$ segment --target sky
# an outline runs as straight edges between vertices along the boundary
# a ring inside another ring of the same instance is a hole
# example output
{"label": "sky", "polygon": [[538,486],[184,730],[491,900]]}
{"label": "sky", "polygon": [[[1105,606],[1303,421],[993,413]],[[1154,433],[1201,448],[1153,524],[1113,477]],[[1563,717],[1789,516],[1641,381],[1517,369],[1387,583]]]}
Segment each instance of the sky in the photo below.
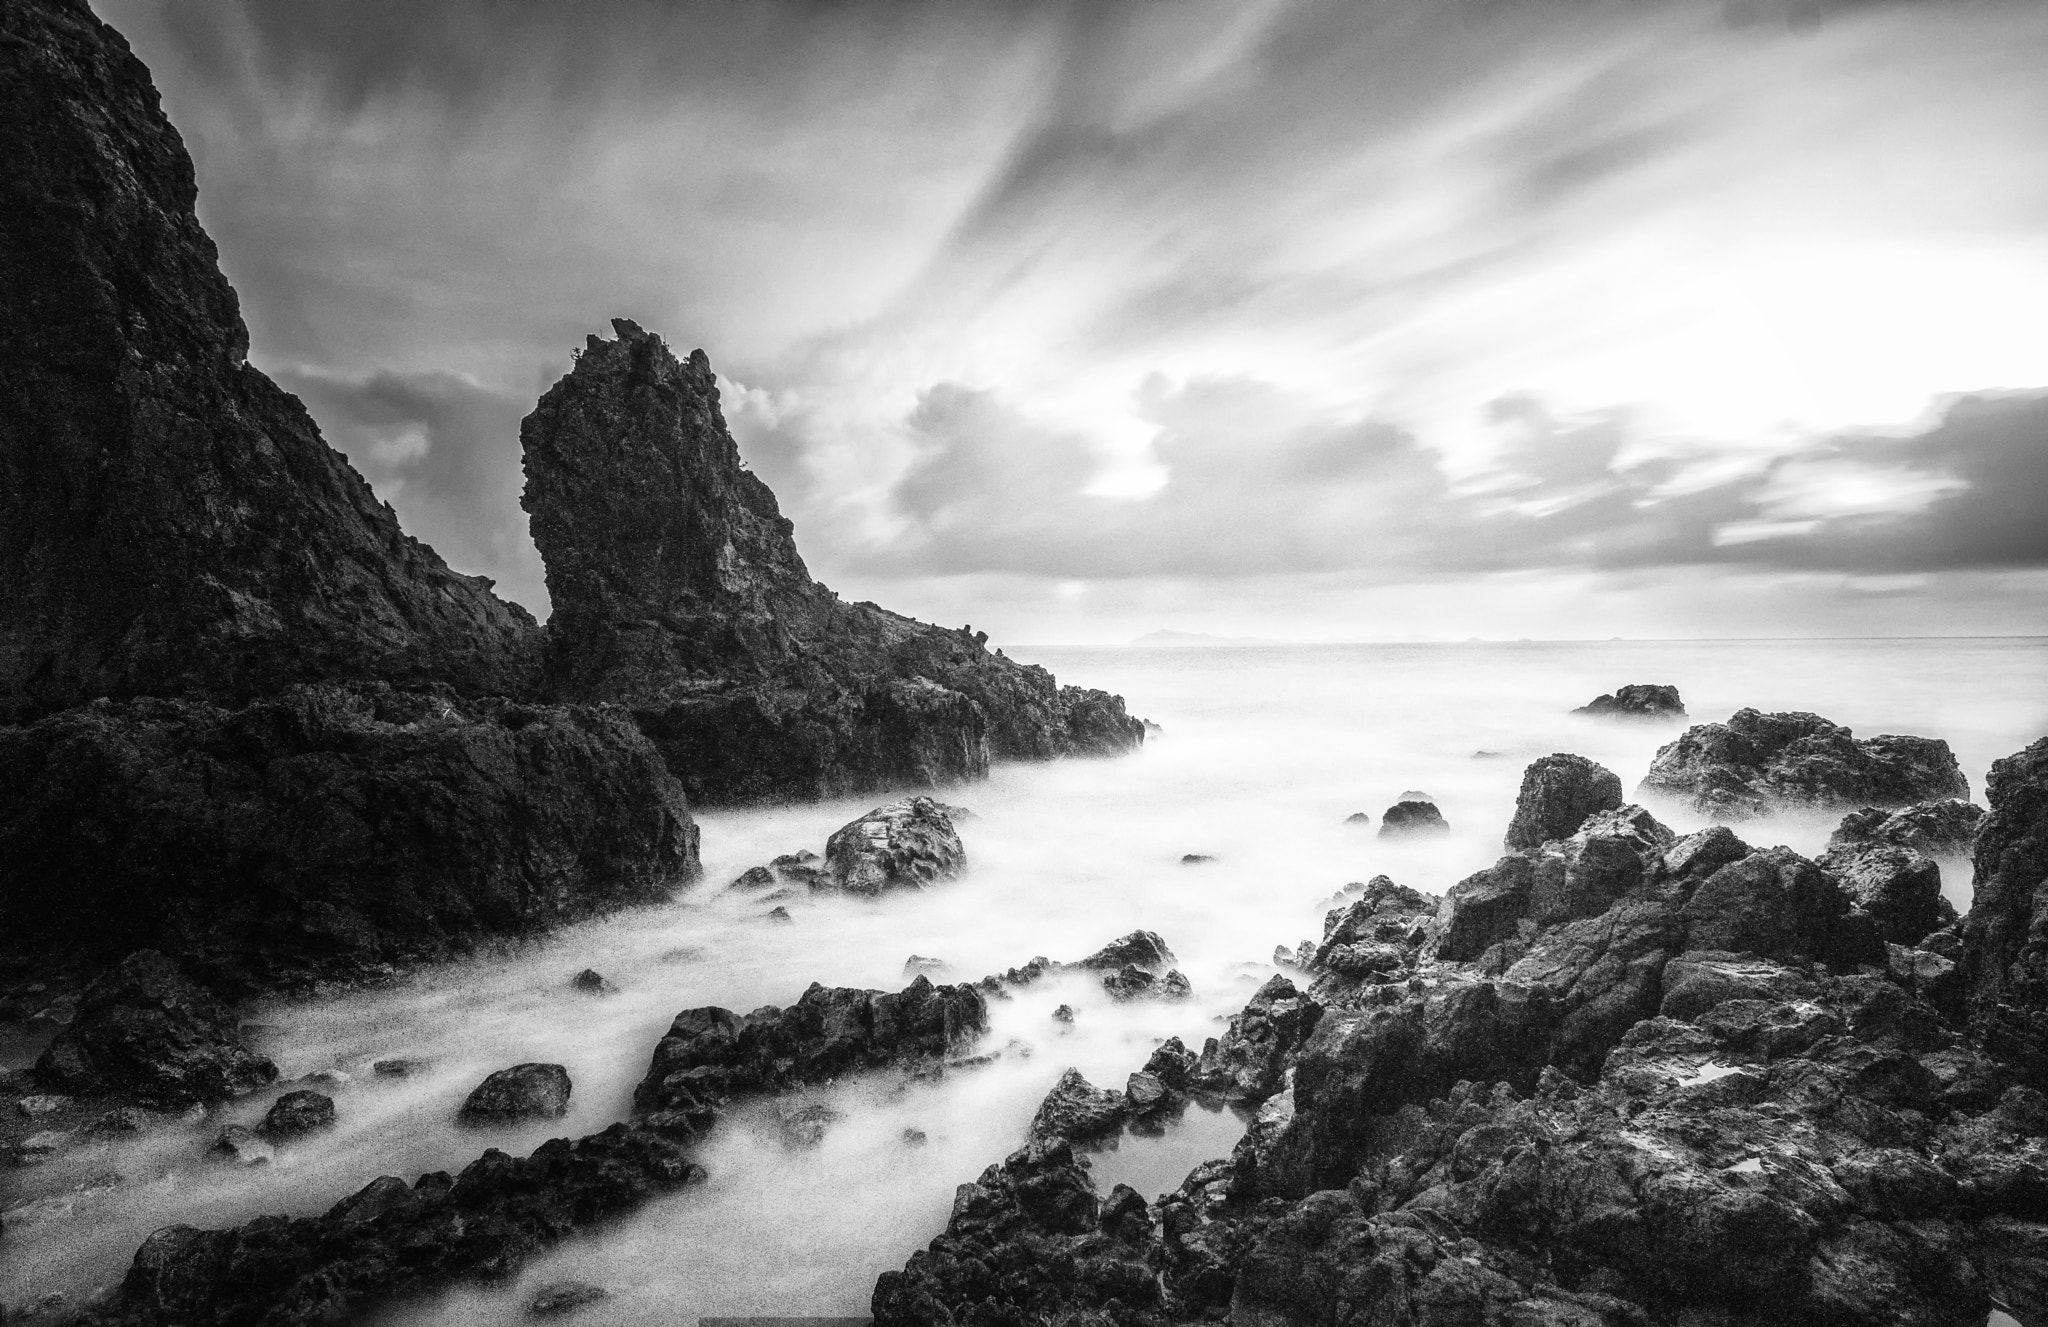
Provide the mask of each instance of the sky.
{"label": "sky", "polygon": [[620,315],[711,357],[741,453],[777,493],[813,574],[845,595],[1019,642],[1119,642],[1158,629],[1302,640],[2048,633],[2048,78],[2048,7],[2031,0],[1367,0],[580,4],[99,1],[150,67],[198,168],[201,211],[252,326],[252,359],[295,394],[416,536],[543,615],[547,594],[519,505],[518,423],[586,337]]}

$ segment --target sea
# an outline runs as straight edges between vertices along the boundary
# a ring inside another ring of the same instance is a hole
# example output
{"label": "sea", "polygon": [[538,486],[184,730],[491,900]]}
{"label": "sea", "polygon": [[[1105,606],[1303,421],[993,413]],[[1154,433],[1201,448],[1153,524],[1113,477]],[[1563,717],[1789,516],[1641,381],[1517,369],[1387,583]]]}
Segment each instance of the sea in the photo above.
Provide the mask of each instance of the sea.
{"label": "sea", "polygon": [[[1380,875],[1434,894],[1496,861],[1525,765],[1550,752],[1598,759],[1632,789],[1681,725],[1598,721],[1570,711],[1627,682],[1676,684],[1695,723],[1724,720],[1737,708],[1814,711],[1865,735],[1906,732],[1948,740],[1981,803],[1989,764],[2048,734],[2048,638],[1125,647],[1012,649],[1068,681],[1112,690],[1157,727],[1136,755],[998,766],[986,780],[938,790],[959,807],[968,871],[931,889],[864,900],[819,895],[789,903],[789,923],[766,919],[767,903],[726,883],[774,855],[809,848],[887,796],[701,813],[704,878],[666,904],[617,913],[526,945],[415,971],[392,985],[267,1002],[247,1012],[252,1038],[283,1070],[278,1088],[132,1139],[91,1144],[5,1177],[0,1304],[22,1308],[54,1292],[75,1299],[117,1282],[141,1241],[163,1225],[223,1226],[266,1213],[315,1214],[379,1176],[458,1170],[489,1147],[524,1153],[551,1136],[582,1136],[628,1115],[632,1091],[668,1021],[682,1009],[713,1004],[739,1011],[794,1002],[811,982],[896,990],[912,955],[944,961],[945,979],[970,980],[1044,956],[1071,961],[1139,927],[1162,935],[1194,990],[1188,1001],[1116,1003],[1081,977],[1046,980],[992,1006],[991,1062],[920,1083],[878,1074],[731,1111],[698,1152],[707,1180],[537,1256],[514,1278],[385,1306],[376,1321],[393,1325],[520,1322],[538,1285],[574,1278],[606,1289],[605,1323],[672,1324],[700,1317],[865,1316],[875,1279],[942,1231],[957,1187],[1020,1146],[1037,1103],[1067,1067],[1116,1087],[1168,1036],[1197,1049],[1275,972],[1274,950],[1316,936],[1342,885]],[[1197,1106],[1162,1137],[1123,1137],[1091,1159],[1096,1184],[1166,1193],[1199,1161],[1228,1154],[1246,1121]],[[255,1122],[293,1079],[331,1074],[339,1124],[252,1169],[229,1168],[203,1155],[225,1124]],[[456,1107],[488,1072],[528,1060],[566,1065],[575,1086],[567,1118],[523,1127],[459,1128]],[[1736,827],[1751,844],[1819,852],[1835,818],[1781,817]],[[1441,808],[1451,832],[1423,840],[1378,837],[1385,808],[1420,793]],[[779,1114],[816,1103],[841,1113],[814,1147],[792,1141]],[[1699,828],[1700,818],[1657,798],[1639,799],[1676,831]],[[1967,909],[1970,866],[1944,861],[1944,893]],[[369,1066],[391,1056],[425,1062],[415,1077],[382,1078]],[[588,967],[617,989],[593,995],[570,985]],[[0,1057],[16,1068],[36,1047],[8,1042]]]}

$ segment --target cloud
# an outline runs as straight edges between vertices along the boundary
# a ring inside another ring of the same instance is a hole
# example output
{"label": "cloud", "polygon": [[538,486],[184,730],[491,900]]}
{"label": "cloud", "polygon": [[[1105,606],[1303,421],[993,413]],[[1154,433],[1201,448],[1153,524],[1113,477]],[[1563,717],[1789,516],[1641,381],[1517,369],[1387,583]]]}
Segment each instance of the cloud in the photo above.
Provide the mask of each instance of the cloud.
{"label": "cloud", "polygon": [[405,374],[381,372],[358,378],[333,376],[302,368],[277,371],[279,384],[299,395],[321,422],[326,439],[344,454],[399,514],[406,531],[431,544],[456,570],[493,577],[501,594],[544,609],[546,597],[541,565],[517,499],[524,479],[519,460],[519,422],[532,404],[448,373]]}
{"label": "cloud", "polygon": [[[2048,351],[2029,321],[2048,298],[2048,167],[2039,151],[2048,9],[2025,0],[1935,6],[1824,0],[1437,0],[815,6],[807,3],[523,6],[104,0],[153,69],[198,162],[202,210],[252,323],[254,360],[285,380],[418,535],[538,609],[541,580],[517,510],[517,421],[587,333],[619,314],[712,353],[742,450],[779,494],[820,577],[876,595],[941,576],[1105,583],[1248,584],[1293,576],[1387,584],[1503,574],[1799,574],[1863,603],[1851,580],[2043,565],[2038,399],[1977,390],[2048,384]],[[1923,427],[1930,398],[1975,391]]]}

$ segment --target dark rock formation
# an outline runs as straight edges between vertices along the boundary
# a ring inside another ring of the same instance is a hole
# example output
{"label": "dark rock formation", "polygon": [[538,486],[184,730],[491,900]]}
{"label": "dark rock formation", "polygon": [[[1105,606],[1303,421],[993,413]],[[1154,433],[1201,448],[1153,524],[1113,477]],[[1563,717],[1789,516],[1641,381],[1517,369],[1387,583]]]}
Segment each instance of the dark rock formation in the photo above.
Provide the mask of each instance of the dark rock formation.
{"label": "dark rock formation", "polygon": [[891,888],[920,888],[960,873],[966,867],[964,848],[944,808],[932,799],[920,795],[879,808],[836,831],[828,841],[825,854],[831,886],[849,893],[875,895]]}
{"label": "dark rock formation", "polygon": [[1515,812],[1504,839],[1509,852],[1537,847],[1546,842],[1568,838],[1594,813],[1619,808],[1623,803],[1619,777],[1596,762],[1577,755],[1560,753],[1538,759],[1526,768],[1517,799]]}
{"label": "dark rock formation", "polygon": [[[2048,1307],[2048,1097],[2015,1083],[2034,1067],[1985,1056],[1948,1019],[1940,991],[1956,992],[1953,930],[1877,949],[1871,918],[1820,868],[1782,849],[1754,851],[1719,827],[1679,840],[1633,807],[1599,813],[1568,840],[1494,868],[1494,907],[1522,913],[1478,938],[1441,953],[1460,891],[1432,917],[1429,898],[1381,881],[1331,916],[1308,964],[1314,995],[1274,978],[1184,1080],[1191,1091],[1232,1091],[1258,1114],[1230,1159],[1204,1163],[1162,1201],[1096,1190],[1079,1149],[1134,1098],[1068,1079],[1048,1099],[1027,1146],[962,1189],[944,1233],[875,1287],[877,1326],[1040,1321],[1152,1327],[1201,1321],[1459,1325],[1707,1323],[1975,1325],[1996,1296],[2026,1321]],[[1994,774],[1993,814],[1979,843],[2025,871],[2028,835],[2043,839],[2048,742]],[[1537,916],[1535,878],[1546,856],[1576,841],[1583,866],[1610,883],[1566,894],[1608,901],[1592,915]]]}
{"label": "dark rock formation", "polygon": [[1937,856],[1967,856],[1986,812],[1968,801],[1949,799],[1912,805],[1895,811],[1869,807],[1847,814],[1829,839],[1830,850],[1867,844],[1886,844]]}
{"label": "dark rock formation", "polygon": [[1573,710],[1574,714],[1608,718],[1664,720],[1681,720],[1688,717],[1676,686],[1651,684],[1629,684],[1612,693],[1601,695],[1587,705]]}
{"label": "dark rock formation", "polygon": [[582,1281],[564,1280],[549,1283],[539,1288],[528,1301],[527,1310],[532,1316],[547,1317],[564,1315],[586,1306],[609,1298],[609,1293],[601,1287]]}
{"label": "dark rock formation", "polygon": [[569,982],[573,989],[589,994],[607,994],[616,993],[617,987],[594,969],[586,968],[577,973]]}
{"label": "dark rock formation", "polygon": [[1133,965],[1149,970],[1157,971],[1174,962],[1176,957],[1157,933],[1138,929],[1068,966],[1090,971],[1108,973]]}
{"label": "dark rock formation", "polygon": [[148,1104],[174,1108],[203,1104],[238,1095],[275,1080],[276,1066],[246,1046],[231,1010],[189,980],[160,952],[139,950],[88,985],[76,1019],[48,1046],[34,1068],[39,1081],[69,1092],[122,1094]]}
{"label": "dark rock formation", "polygon": [[1973,1026],[1991,1052],[2023,1065],[2036,1085],[2048,1088],[2048,768],[2048,737],[1993,764],[1986,787],[1990,810],[1977,833],[1974,851],[1975,883],[1974,903],[1963,923],[1965,977]]}
{"label": "dark rock formation", "polygon": [[83,707],[0,733],[0,946],[15,953],[68,953],[102,963],[145,945],[172,954],[227,993],[449,953],[483,936],[522,936],[620,904],[658,901],[697,872],[697,830],[657,754],[621,715],[600,710],[479,701],[371,687],[306,686],[234,710],[192,701],[145,700]]}
{"label": "dark rock formation", "polygon": [[231,1324],[358,1321],[377,1302],[436,1288],[460,1276],[504,1278],[534,1253],[568,1235],[703,1177],[685,1150],[710,1124],[709,1116],[671,1114],[657,1126],[618,1124],[581,1140],[553,1139],[522,1160],[492,1148],[454,1177],[434,1172],[409,1185],[397,1177],[383,1176],[317,1218],[264,1217],[225,1231],[172,1226],[158,1231],[142,1246],[112,1302],[88,1312],[82,1320],[97,1327],[227,1327]]}
{"label": "dark rock formation", "polygon": [[566,1113],[573,1086],[565,1068],[559,1064],[526,1063],[493,1072],[468,1095],[459,1111],[459,1119],[466,1124],[481,1125],[533,1119],[555,1119]]}
{"label": "dark rock formation", "polygon": [[18,721],[104,697],[201,696],[237,702],[298,682],[353,678],[451,686],[463,694],[521,693],[533,684],[540,636],[530,615],[493,597],[487,580],[459,575],[400,529],[392,511],[321,437],[302,404],[245,361],[249,337],[211,241],[196,221],[193,167],[140,62],[81,2],[21,0],[0,10],[0,154],[9,164],[6,207],[0,209],[0,594],[0,719]]}
{"label": "dark rock formation", "polygon": [[1724,820],[1749,818],[1782,809],[1829,810],[1856,806],[1901,807],[1928,800],[1967,797],[1968,784],[1944,740],[1892,735],[1857,740],[1849,730],[1810,713],[1766,714],[1743,708],[1725,724],[1698,724],[1659,750],[1640,789],[1682,798],[1698,813]]}
{"label": "dark rock formation", "polygon": [[1143,723],[1126,715],[1120,698],[1057,684],[1048,672],[987,653],[984,634],[931,627],[864,603],[847,604],[811,580],[772,493],[743,466],[722,418],[714,375],[702,350],[679,362],[657,336],[617,319],[615,341],[590,337],[571,372],[546,393],[522,427],[527,485],[523,500],[545,562],[553,613],[548,630],[548,672],[556,694],[628,703],[694,797],[715,802],[770,796],[814,797],[979,776],[991,760],[1119,753],[1143,742]]}
{"label": "dark rock formation", "polygon": [[654,1052],[652,1064],[633,1095],[636,1111],[652,1113],[682,1109],[735,1094],[771,1091],[827,1080],[849,1072],[908,1062],[941,1061],[987,1028],[986,1000],[972,985],[935,986],[921,974],[902,992],[888,993],[813,985],[788,1009],[767,1007],[742,1016],[714,1006],[680,1012]]}
{"label": "dark rock formation", "polygon": [[1378,834],[1381,838],[1431,835],[1449,833],[1449,826],[1434,803],[1424,800],[1403,800],[1391,806],[1384,812]]}
{"label": "dark rock formation", "polygon": [[309,1090],[298,1090],[281,1095],[272,1105],[257,1131],[265,1140],[274,1144],[289,1141],[332,1127],[336,1121],[336,1109],[332,1098],[320,1092]]}
{"label": "dark rock formation", "polygon": [[1954,909],[1941,894],[1941,867],[1923,851],[1880,841],[1830,847],[1816,862],[1846,889],[1855,905],[1873,918],[1884,941],[1911,946],[1933,931],[1956,921]]}

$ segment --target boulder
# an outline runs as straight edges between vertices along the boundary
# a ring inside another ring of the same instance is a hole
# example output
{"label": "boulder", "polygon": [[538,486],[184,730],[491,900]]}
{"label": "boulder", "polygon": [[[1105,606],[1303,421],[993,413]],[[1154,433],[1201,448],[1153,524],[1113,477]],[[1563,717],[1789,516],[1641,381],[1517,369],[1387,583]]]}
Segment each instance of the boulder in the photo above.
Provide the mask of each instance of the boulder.
{"label": "boulder", "polygon": [[1378,836],[1382,838],[1438,835],[1449,833],[1449,827],[1440,811],[1432,802],[1421,800],[1403,800],[1384,811]]}
{"label": "boulder", "polygon": [[845,892],[872,896],[892,888],[922,888],[965,870],[965,853],[959,837],[942,806],[929,797],[918,796],[880,807],[832,834],[825,852],[833,886]]}
{"label": "boulder", "polygon": [[1100,979],[1104,990],[1114,999],[1121,1001],[1140,999],[1182,1000],[1193,997],[1191,987],[1184,975],[1177,970],[1169,970],[1162,975],[1130,963],[1120,968],[1102,973]]}
{"label": "boulder", "polygon": [[1857,740],[1850,730],[1808,712],[1766,714],[1743,708],[1725,724],[1696,725],[1659,750],[1640,790],[1683,799],[1692,810],[1719,820],[1745,819],[1784,809],[1830,810],[1858,806],[1901,807],[1924,801],[1968,796],[1968,785],[1946,743],[1938,739],[1889,735]]}
{"label": "boulder", "polygon": [[1842,966],[1884,962],[1882,939],[1868,918],[1851,912],[1852,900],[1839,884],[1816,864],[1782,847],[1757,852],[1720,868],[1700,883],[1679,911],[1685,925],[1685,948],[1755,953],[1775,957],[1803,956]]}
{"label": "boulder", "polygon": [[1477,958],[1495,943],[1517,936],[1521,920],[1529,910],[1535,871],[1528,857],[1513,855],[1501,858],[1493,867],[1466,877],[1448,891],[1438,910],[1436,956],[1444,961],[1463,962]]}
{"label": "boulder", "polygon": [[274,1144],[288,1141],[333,1127],[336,1122],[336,1111],[333,1099],[325,1094],[310,1090],[298,1090],[281,1095],[272,1105],[256,1132],[265,1141]]}
{"label": "boulder", "polygon": [[1596,762],[1577,755],[1558,753],[1538,759],[1526,768],[1504,845],[1513,853],[1572,836],[1590,815],[1619,808],[1623,803],[1619,777]]}
{"label": "boulder", "polygon": [[572,1086],[568,1072],[560,1064],[526,1063],[493,1072],[467,1096],[457,1116],[463,1124],[484,1125],[536,1119],[557,1119],[567,1113]]}
{"label": "boulder", "polygon": [[1847,892],[1855,906],[1872,916],[1883,941],[1900,945],[1915,946],[1924,936],[1957,920],[1953,908],[1941,894],[1940,866],[1923,851],[1880,840],[1831,847],[1816,863],[1836,879]]}
{"label": "boulder", "polygon": [[618,988],[594,969],[586,968],[575,975],[571,980],[570,984],[573,989],[589,994],[615,994]]}
{"label": "boulder", "polygon": [[1868,807],[1849,813],[1830,837],[1829,849],[1847,848],[1870,844],[1886,844],[1935,856],[1967,856],[1985,814],[1984,810],[1964,800],[1947,799],[1920,803],[1896,810]]}
{"label": "boulder", "polygon": [[1601,694],[1587,705],[1573,710],[1573,714],[1605,718],[1663,720],[1681,720],[1688,717],[1676,686],[1651,684],[1630,684],[1617,689],[1614,693]]}
{"label": "boulder", "polygon": [[271,1142],[263,1137],[257,1130],[241,1125],[230,1125],[221,1132],[207,1150],[207,1157],[212,1161],[245,1168],[269,1164],[275,1160],[275,1150]]}
{"label": "boulder", "polygon": [[1108,973],[1133,965],[1150,971],[1158,971],[1175,961],[1175,957],[1158,933],[1138,929],[1069,966],[1085,970]]}
{"label": "boulder", "polygon": [[52,1087],[76,1093],[117,1094],[159,1107],[176,1108],[209,1103],[245,1093],[277,1079],[276,1065],[256,1053],[242,1040],[237,1019],[226,1006],[190,981],[160,952],[146,950],[133,953],[87,986],[77,1018],[54,1039],[35,1064],[36,1077]]}
{"label": "boulder", "polygon": [[1131,1109],[1123,1093],[1094,1087],[1078,1070],[1069,1067],[1043,1100],[1029,1127],[1028,1138],[1033,1145],[1063,1140],[1072,1143],[1088,1142],[1118,1132]]}

